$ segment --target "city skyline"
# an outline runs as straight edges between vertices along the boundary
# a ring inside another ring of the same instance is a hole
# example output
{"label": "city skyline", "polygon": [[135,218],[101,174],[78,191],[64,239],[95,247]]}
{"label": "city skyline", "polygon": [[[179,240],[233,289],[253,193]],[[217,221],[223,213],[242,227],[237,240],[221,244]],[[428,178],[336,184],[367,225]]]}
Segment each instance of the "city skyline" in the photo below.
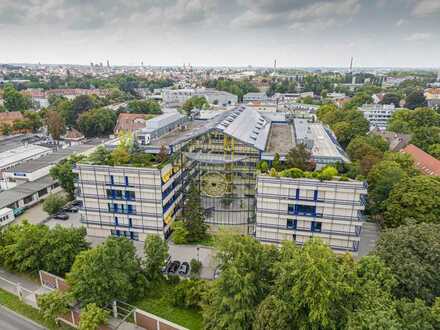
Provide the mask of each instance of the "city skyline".
{"label": "city skyline", "polygon": [[434,32],[440,28],[440,2],[435,0],[350,0],[316,1],[287,0],[273,1],[266,0],[250,1],[246,0],[226,1],[212,0],[140,1],[95,1],[91,2],[54,0],[5,1],[0,2],[0,26],[3,32],[0,37],[0,42],[7,47],[0,56],[0,63],[18,63],[89,64],[109,61],[113,65],[146,65],[162,66],[190,64],[194,66],[226,66],[243,67],[249,65],[263,67],[271,67],[275,58],[279,67],[348,67],[351,55],[355,58],[354,67],[387,67],[432,68],[439,67],[438,56],[440,49],[439,36]]}

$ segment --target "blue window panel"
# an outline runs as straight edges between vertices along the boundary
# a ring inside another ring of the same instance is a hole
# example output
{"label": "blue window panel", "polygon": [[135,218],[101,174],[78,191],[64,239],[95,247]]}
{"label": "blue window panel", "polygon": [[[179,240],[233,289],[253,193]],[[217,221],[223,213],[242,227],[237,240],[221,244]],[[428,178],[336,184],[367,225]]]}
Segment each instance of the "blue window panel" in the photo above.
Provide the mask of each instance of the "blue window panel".
{"label": "blue window panel", "polygon": [[318,201],[318,190],[315,190],[314,193],[314,201]]}
{"label": "blue window panel", "polygon": [[125,176],[125,186],[128,186],[129,184],[129,180],[128,176]]}
{"label": "blue window panel", "polygon": [[110,203],[108,203],[108,211],[111,212],[112,208],[112,204]]}
{"label": "blue window panel", "polygon": [[114,203],[113,205],[113,209],[115,213],[118,213],[118,204]]}
{"label": "blue window panel", "polygon": [[130,229],[132,226],[132,218],[130,218],[128,219],[129,225]]}
{"label": "blue window panel", "polygon": [[315,216],[316,214],[316,206],[308,205],[295,205],[295,213],[296,215],[300,215]]}
{"label": "blue window panel", "polygon": [[300,199],[300,189],[298,188],[297,187],[296,192],[295,199],[298,200]]}
{"label": "blue window panel", "polygon": [[118,226],[119,225],[118,218],[119,217],[116,217],[114,218],[115,226]]}
{"label": "blue window panel", "polygon": [[291,214],[295,214],[295,205],[293,205],[289,204],[288,207],[288,213]]}
{"label": "blue window panel", "polygon": [[121,213],[125,213],[125,205],[123,204],[121,204]]}
{"label": "blue window panel", "polygon": [[126,200],[130,200],[130,196],[129,191],[125,191],[125,198]]}
{"label": "blue window panel", "polygon": [[121,236],[121,231],[120,230],[116,230],[116,236],[119,237]]}
{"label": "blue window panel", "polygon": [[111,191],[112,197],[112,199],[115,199],[116,195],[116,191],[114,190]]}
{"label": "blue window panel", "polygon": [[297,220],[289,219],[287,221],[287,228],[292,230],[296,230],[297,228]]}
{"label": "blue window panel", "polygon": [[128,214],[132,214],[133,212],[133,206],[131,205],[127,205],[127,209],[128,207],[127,212]]}
{"label": "blue window panel", "polygon": [[322,228],[322,223],[320,222],[312,221],[311,226],[311,231],[314,232],[321,232]]}
{"label": "blue window panel", "polygon": [[114,185],[114,177],[112,174],[110,177],[110,181],[111,185]]}
{"label": "blue window panel", "polygon": [[130,239],[133,240],[134,238],[134,233],[132,232],[130,232]]}

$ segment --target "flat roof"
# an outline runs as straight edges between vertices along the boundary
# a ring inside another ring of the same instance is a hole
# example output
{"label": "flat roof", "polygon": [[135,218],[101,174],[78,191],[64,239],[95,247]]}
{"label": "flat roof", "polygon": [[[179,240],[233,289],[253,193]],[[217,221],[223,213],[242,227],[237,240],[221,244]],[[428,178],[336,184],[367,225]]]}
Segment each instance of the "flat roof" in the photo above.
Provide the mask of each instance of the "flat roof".
{"label": "flat roof", "polygon": [[271,127],[269,136],[268,145],[265,152],[272,153],[287,154],[291,148],[295,146],[296,144],[294,140],[293,133],[293,127],[287,123],[283,124],[278,124],[273,123]]}
{"label": "flat roof", "polygon": [[22,145],[13,149],[8,150],[0,153],[0,168],[5,167],[12,163],[18,162],[25,159],[44,153],[53,151],[49,148],[37,145],[28,144],[26,145]]}
{"label": "flat roof", "polygon": [[31,173],[33,172],[51,165],[54,165],[76,153],[80,153],[86,151],[95,147],[94,145],[83,144],[79,144],[63,149],[58,150],[45,156],[41,157],[37,159],[30,160],[18,165],[13,167],[6,171],[10,173]]}
{"label": "flat roof", "polygon": [[4,191],[0,193],[0,209],[1,209],[22,199],[29,196],[34,194],[43,189],[50,186],[56,182],[49,174],[37,180],[31,182],[27,182],[17,186],[9,190]]}
{"label": "flat roof", "polygon": [[313,138],[314,144],[312,150],[312,155],[315,157],[319,157],[340,158],[345,162],[350,162],[350,161],[341,147],[337,145],[329,135],[328,131],[324,127],[322,124],[316,123],[311,123],[310,126]]}

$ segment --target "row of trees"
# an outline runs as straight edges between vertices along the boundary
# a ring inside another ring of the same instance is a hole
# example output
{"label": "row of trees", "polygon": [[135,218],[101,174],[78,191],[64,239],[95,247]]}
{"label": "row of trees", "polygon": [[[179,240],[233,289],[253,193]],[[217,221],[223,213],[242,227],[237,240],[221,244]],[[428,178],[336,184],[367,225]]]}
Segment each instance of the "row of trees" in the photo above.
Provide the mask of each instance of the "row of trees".
{"label": "row of trees", "polygon": [[257,87],[247,80],[237,81],[226,79],[217,79],[213,80],[206,81],[206,87],[210,88],[214,88],[221,91],[225,91],[234,94],[238,96],[239,101],[242,101],[244,95],[250,92],[257,92],[259,91]]}
{"label": "row of trees", "polygon": [[[391,231],[381,238],[375,255],[363,258],[356,263],[349,255],[337,256],[324,244],[318,240],[312,239],[301,248],[296,247],[293,242],[284,242],[280,250],[272,246],[263,245],[252,238],[227,235],[218,237],[218,258],[222,272],[218,280],[214,281],[205,291],[202,310],[205,328],[214,329],[439,329],[440,315],[440,300],[435,298],[438,294],[439,264],[432,265],[427,258],[422,258],[429,243],[436,246],[433,257],[439,257],[440,248],[435,242],[439,237],[440,227],[436,226],[433,231],[425,225],[412,226],[405,231]],[[421,237],[426,238],[427,243],[421,248],[413,243]],[[408,234],[414,242],[407,241]]]}

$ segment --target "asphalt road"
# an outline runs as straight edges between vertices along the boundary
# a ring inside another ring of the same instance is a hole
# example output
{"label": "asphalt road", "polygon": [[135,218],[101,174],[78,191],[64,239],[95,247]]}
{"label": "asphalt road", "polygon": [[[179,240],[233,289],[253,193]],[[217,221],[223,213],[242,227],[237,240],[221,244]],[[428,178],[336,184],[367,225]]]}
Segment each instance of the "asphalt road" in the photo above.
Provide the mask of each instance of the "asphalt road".
{"label": "asphalt road", "polygon": [[45,329],[45,328],[38,326],[30,322],[29,321],[14,314],[0,306],[0,329],[3,330],[41,330]]}

